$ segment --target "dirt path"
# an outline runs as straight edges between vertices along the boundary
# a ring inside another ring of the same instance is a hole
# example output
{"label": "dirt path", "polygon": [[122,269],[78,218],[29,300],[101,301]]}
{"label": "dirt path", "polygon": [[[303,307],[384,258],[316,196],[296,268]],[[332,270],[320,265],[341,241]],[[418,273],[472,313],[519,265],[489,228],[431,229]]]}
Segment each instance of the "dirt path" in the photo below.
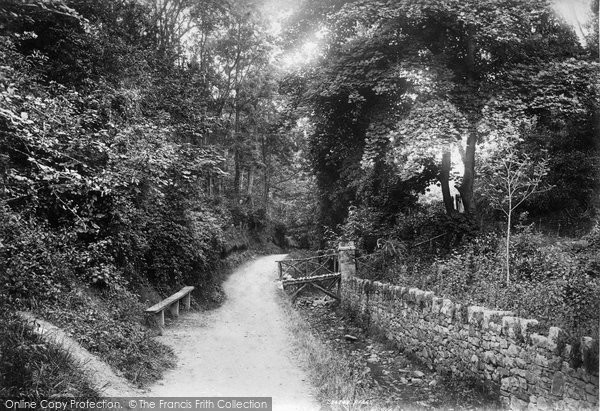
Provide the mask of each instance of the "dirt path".
{"label": "dirt path", "polygon": [[178,357],[178,366],[166,374],[164,379],[149,389],[148,396],[261,396],[273,397],[273,410],[314,410],[320,408],[311,394],[312,390],[307,377],[293,358],[291,337],[286,327],[286,319],[277,300],[276,285],[276,260],[282,259],[285,255],[273,255],[259,258],[244,265],[231,275],[223,286],[228,299],[219,309],[208,312],[185,313],[175,322],[168,326],[159,340],[174,349]]}

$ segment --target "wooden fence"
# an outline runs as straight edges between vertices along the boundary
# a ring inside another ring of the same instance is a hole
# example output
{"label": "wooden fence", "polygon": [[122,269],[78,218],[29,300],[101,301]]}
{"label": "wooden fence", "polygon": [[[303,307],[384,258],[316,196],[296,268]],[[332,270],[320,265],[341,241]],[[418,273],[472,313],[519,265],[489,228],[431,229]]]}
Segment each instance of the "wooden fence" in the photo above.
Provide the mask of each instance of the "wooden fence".
{"label": "wooden fence", "polygon": [[337,254],[326,254],[300,259],[291,259],[278,261],[279,273],[280,280],[287,279],[293,279],[314,277],[326,274],[338,273],[339,269],[338,258]]}
{"label": "wooden fence", "polygon": [[293,302],[301,292],[309,288],[313,288],[320,291],[329,296],[339,300],[340,296],[341,277],[337,254],[325,254],[301,259],[291,259],[278,261],[279,273],[279,278],[282,282],[282,286],[285,291],[291,291],[291,298]]}

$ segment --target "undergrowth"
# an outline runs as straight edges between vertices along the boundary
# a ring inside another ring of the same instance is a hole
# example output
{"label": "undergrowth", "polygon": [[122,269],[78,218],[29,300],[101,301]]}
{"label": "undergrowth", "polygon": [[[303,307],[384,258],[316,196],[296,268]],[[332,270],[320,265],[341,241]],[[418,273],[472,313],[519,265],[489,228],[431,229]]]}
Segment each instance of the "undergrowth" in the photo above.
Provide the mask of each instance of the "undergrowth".
{"label": "undergrowth", "polygon": [[[511,281],[507,283],[504,268],[503,236],[493,233],[482,234],[447,254],[428,254],[418,250],[395,247],[401,251],[395,254],[380,250],[367,261],[369,265],[359,263],[359,277],[432,291],[437,295],[461,303],[513,311],[517,316],[537,319],[540,323],[538,332],[546,332],[552,326],[561,327],[567,334],[567,341],[575,348],[583,336],[589,336],[598,342],[600,317],[600,259],[600,228],[597,227],[580,241],[560,241],[527,229],[514,235],[510,250],[511,258]],[[583,364],[588,368],[597,368],[597,357],[590,359],[591,364]]]}

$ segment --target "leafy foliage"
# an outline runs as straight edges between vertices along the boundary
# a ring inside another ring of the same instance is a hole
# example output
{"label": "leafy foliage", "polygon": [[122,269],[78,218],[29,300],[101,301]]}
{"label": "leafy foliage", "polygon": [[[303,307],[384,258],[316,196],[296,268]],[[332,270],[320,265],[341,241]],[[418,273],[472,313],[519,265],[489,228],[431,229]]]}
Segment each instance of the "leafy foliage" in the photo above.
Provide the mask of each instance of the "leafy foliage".
{"label": "leafy foliage", "polygon": [[493,152],[486,160],[480,170],[482,175],[480,192],[483,197],[487,199],[493,208],[502,212],[507,217],[506,232],[506,275],[507,283],[510,283],[510,244],[512,221],[515,210],[528,199],[551,188],[543,185],[543,181],[548,171],[548,159],[541,158],[536,161],[527,153],[519,149],[519,145],[523,140],[520,133],[525,133],[533,127],[532,122],[524,120],[516,124],[506,124],[501,117],[493,117],[492,124],[495,120],[503,125],[493,125],[490,134],[494,136],[490,140],[494,147]]}
{"label": "leafy foliage", "polygon": [[[524,117],[538,118],[534,128],[520,147],[521,154],[533,156],[540,150],[547,150],[549,159],[548,183],[555,187],[548,194],[528,201],[524,206],[535,215],[565,206],[587,209],[592,204],[597,184],[589,178],[597,173],[598,147],[589,139],[597,133],[597,64],[590,59],[591,51],[580,44],[573,30],[558,19],[553,9],[546,1],[523,2],[489,0],[460,2],[360,1],[348,2],[341,7],[335,1],[319,7],[330,12],[327,16],[307,24],[318,22],[326,29],[324,58],[297,74],[304,86],[298,88],[314,126],[311,135],[311,157],[321,195],[321,222],[334,229],[347,214],[350,205],[379,208],[391,215],[415,206],[414,198],[436,179],[448,186],[447,167],[439,158],[457,149],[465,170],[462,176],[453,178],[467,212],[474,220],[477,203],[475,164],[486,161],[478,155],[478,145],[485,142],[487,132],[481,128],[490,106],[496,107],[508,120],[515,122]],[[299,15],[313,11],[317,8],[309,2]],[[451,199],[445,198],[447,213],[451,214]],[[562,171],[566,168],[573,172],[570,178]],[[403,185],[387,183],[402,179]]]}
{"label": "leafy foliage", "polygon": [[269,66],[270,40],[261,21],[250,7],[172,0],[141,3],[136,1],[36,0],[27,3],[11,0],[0,4],[0,260],[0,307],[33,310],[72,331],[83,345],[140,384],[157,378],[173,354],[151,340],[140,316],[126,311],[144,312],[137,291],[150,285],[166,295],[183,284],[204,288],[214,286],[212,277],[221,257],[231,250],[226,231],[262,233],[269,225],[270,175],[276,175],[278,154],[284,159],[293,151],[269,146],[284,140],[275,107],[270,103],[277,89]]}

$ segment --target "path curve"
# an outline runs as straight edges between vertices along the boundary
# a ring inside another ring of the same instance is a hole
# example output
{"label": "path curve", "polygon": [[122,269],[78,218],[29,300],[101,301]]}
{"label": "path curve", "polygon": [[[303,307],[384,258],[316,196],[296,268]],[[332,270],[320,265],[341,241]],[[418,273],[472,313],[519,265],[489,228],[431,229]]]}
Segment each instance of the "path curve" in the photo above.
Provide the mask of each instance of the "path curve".
{"label": "path curve", "polygon": [[166,397],[189,396],[260,396],[273,397],[273,410],[316,410],[320,408],[314,397],[307,376],[293,359],[293,342],[286,325],[286,317],[278,300],[276,281],[276,260],[282,260],[286,255],[273,255],[258,258],[242,266],[233,273],[223,285],[227,298],[224,304],[218,309],[207,312],[182,313],[181,317],[166,328],[163,336],[156,338],[161,342],[173,348],[178,358],[178,364],[175,369],[168,371],[160,382],[149,388],[148,396]]}

